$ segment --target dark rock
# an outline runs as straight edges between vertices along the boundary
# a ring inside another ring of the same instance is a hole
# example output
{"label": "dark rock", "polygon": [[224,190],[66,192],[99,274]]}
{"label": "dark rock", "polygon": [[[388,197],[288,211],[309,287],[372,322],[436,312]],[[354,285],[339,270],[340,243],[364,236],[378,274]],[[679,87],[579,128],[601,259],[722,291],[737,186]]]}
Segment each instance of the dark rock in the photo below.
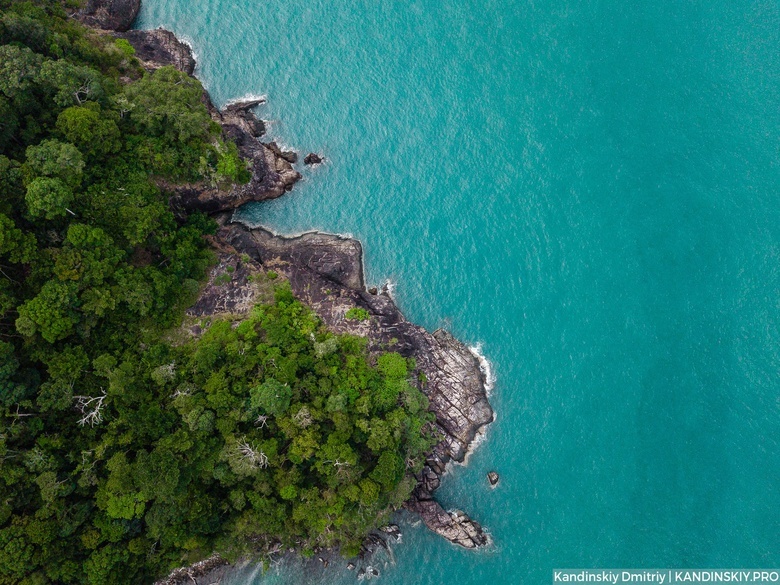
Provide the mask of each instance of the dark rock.
{"label": "dark rock", "polygon": [[83,8],[74,15],[78,20],[87,25],[99,29],[115,31],[127,31],[132,25],[140,9],[141,0],[88,0]]}
{"label": "dark rock", "polygon": [[446,512],[435,500],[420,500],[406,504],[409,509],[418,513],[428,528],[453,543],[468,548],[476,548],[488,544],[488,538],[479,524],[460,511]]}
{"label": "dark rock", "polygon": [[148,70],[153,70],[170,65],[190,75],[194,72],[196,63],[190,46],[182,42],[170,31],[161,28],[154,30],[134,30],[114,35],[125,39],[132,45],[136,52],[136,56]]}
{"label": "dark rock", "polygon": [[[212,239],[211,244],[219,249],[218,262],[210,271],[207,283],[201,291],[195,304],[187,310],[187,315],[196,317],[207,316],[232,315],[247,315],[258,301],[259,289],[253,277],[264,270],[255,261],[241,262],[237,253],[231,248],[223,246],[221,251],[217,242]],[[196,324],[190,332],[197,336],[200,332]],[[229,280],[225,282],[225,275],[229,275]]]}
{"label": "dark rock", "polygon": [[283,159],[292,164],[296,163],[298,159],[297,153],[293,151],[284,151],[280,149],[278,145],[274,142],[264,144],[270,150],[277,156]]}
{"label": "dark rock", "polygon": [[305,156],[304,160],[304,164],[309,165],[314,165],[322,163],[325,160],[321,156],[315,153],[311,152]]}
{"label": "dark rock", "polygon": [[251,136],[256,138],[264,135],[266,131],[265,124],[262,120],[258,119],[251,110],[261,104],[265,103],[265,99],[259,99],[237,102],[227,105],[223,111],[223,116],[227,116],[233,119],[236,124],[240,125],[243,130]]}
{"label": "dark rock", "polygon": [[212,117],[222,125],[224,138],[236,141],[240,155],[250,163],[251,179],[248,183],[241,185],[233,185],[227,190],[205,183],[177,185],[160,184],[161,188],[174,194],[169,201],[172,208],[182,214],[196,210],[211,213],[234,209],[250,201],[261,201],[279,197],[290,189],[302,177],[292,166],[290,162],[267,146],[257,141],[250,131],[247,120],[247,115],[254,115],[244,110],[226,109],[221,112],[213,112]]}
{"label": "dark rock", "polygon": [[499,480],[499,475],[494,471],[490,471],[487,475],[488,480],[491,486],[494,487],[498,484]]}
{"label": "dark rock", "polygon": [[364,568],[363,570],[362,567],[358,572],[357,574],[358,578],[364,577],[366,572]]}
{"label": "dark rock", "polygon": [[346,565],[346,567],[349,571],[350,569],[350,571],[355,569],[355,564],[351,562]]}
{"label": "dark rock", "polygon": [[368,289],[369,294],[373,295],[377,295],[378,293],[377,287],[372,287]]}
{"label": "dark rock", "polygon": [[373,576],[377,577],[379,576],[379,572],[376,568],[372,568],[371,571],[373,575]]}

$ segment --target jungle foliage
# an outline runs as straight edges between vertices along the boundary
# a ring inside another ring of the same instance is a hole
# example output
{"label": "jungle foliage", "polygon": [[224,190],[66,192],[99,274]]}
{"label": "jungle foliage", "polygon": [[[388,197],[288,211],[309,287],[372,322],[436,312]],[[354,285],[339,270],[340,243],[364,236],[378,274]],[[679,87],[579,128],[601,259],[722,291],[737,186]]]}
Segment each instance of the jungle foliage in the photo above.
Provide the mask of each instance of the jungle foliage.
{"label": "jungle foliage", "polygon": [[338,546],[353,554],[365,534],[407,498],[431,438],[426,430],[429,417],[425,396],[408,382],[413,365],[394,352],[370,359],[363,339],[330,334],[284,283],[277,284],[274,303],[259,306],[240,324],[212,319],[201,337],[173,344],[167,332],[181,324],[184,309],[194,298],[213,258],[202,236],[215,228],[206,216],[174,217],[159,186],[180,181],[238,182],[249,178],[234,144],[224,142],[202,103],[200,82],[169,67],[147,74],[140,67],[128,43],[95,34],[67,18],[65,6],[56,1],[0,2],[0,583],[147,583],[176,566],[194,562],[216,551],[229,558],[281,545],[309,552],[316,546]]}

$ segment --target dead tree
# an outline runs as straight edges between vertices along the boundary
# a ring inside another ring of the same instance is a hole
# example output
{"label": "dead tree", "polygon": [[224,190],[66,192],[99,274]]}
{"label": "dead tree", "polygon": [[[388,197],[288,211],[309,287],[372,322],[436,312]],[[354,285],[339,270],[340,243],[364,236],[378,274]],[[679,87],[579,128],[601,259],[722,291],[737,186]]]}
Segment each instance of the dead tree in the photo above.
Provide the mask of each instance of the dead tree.
{"label": "dead tree", "polygon": [[103,394],[97,397],[83,396],[75,396],[76,404],[76,408],[80,411],[83,416],[77,423],[82,426],[86,424],[93,426],[102,422],[103,416],[102,412],[106,395],[104,391]]}
{"label": "dead tree", "polygon": [[237,446],[238,453],[242,460],[252,468],[257,469],[262,469],[268,467],[268,458],[262,450],[251,444],[244,438]]}

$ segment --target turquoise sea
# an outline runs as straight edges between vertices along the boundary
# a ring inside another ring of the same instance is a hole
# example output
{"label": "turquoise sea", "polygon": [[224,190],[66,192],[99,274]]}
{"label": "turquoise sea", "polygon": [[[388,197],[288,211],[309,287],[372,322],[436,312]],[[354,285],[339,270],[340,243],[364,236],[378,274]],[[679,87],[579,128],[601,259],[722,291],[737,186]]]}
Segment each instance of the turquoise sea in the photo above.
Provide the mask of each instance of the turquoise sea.
{"label": "turquoise sea", "polygon": [[[495,546],[477,553],[460,550],[404,519],[404,537],[378,581],[389,584],[550,584],[553,567],[778,567],[780,559],[780,0],[357,0],[350,2],[315,0],[144,0],[139,28],[165,26],[191,42],[198,57],[198,75],[219,105],[249,95],[268,95],[268,104],[259,109],[273,138],[302,152],[322,152],[328,164],[303,171],[305,179],[291,194],[273,202],[247,206],[239,216],[283,233],[318,229],[355,235],[365,243],[367,276],[375,284],[391,280],[398,303],[409,319],[431,328],[444,326],[472,346],[479,343],[497,375],[492,397],[498,418],[466,467],[453,467],[437,496],[447,506],[461,506],[491,531]],[[354,583],[355,575],[339,566],[304,574],[294,562],[271,570],[265,577],[251,567],[233,574],[229,585]],[[484,474],[494,468],[502,477],[498,488],[490,491]]]}

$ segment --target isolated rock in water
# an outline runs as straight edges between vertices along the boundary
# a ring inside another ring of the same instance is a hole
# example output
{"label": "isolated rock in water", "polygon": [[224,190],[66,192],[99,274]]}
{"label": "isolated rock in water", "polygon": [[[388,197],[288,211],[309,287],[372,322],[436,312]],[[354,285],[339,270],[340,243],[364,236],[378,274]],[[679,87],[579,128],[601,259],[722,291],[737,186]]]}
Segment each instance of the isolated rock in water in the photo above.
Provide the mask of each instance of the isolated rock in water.
{"label": "isolated rock in water", "polygon": [[154,30],[134,30],[115,35],[126,40],[132,45],[136,52],[136,56],[142,63],[146,69],[151,70],[170,65],[192,76],[196,65],[196,62],[191,49],[188,45],[178,40],[174,34],[167,30],[161,28]]}
{"label": "isolated rock in water", "polygon": [[88,0],[85,6],[76,14],[76,18],[86,25],[104,30],[121,31],[126,31],[130,29],[140,9],[141,0]]}
{"label": "isolated rock in water", "polygon": [[304,161],[305,165],[314,165],[322,163],[324,159],[316,153],[311,152],[305,156]]}
{"label": "isolated rock in water", "polygon": [[351,562],[347,564],[346,568],[351,571],[355,569],[355,564]]}
{"label": "isolated rock in water", "polygon": [[487,477],[491,486],[494,487],[498,484],[499,480],[499,475],[494,471],[492,471],[487,474]]}

